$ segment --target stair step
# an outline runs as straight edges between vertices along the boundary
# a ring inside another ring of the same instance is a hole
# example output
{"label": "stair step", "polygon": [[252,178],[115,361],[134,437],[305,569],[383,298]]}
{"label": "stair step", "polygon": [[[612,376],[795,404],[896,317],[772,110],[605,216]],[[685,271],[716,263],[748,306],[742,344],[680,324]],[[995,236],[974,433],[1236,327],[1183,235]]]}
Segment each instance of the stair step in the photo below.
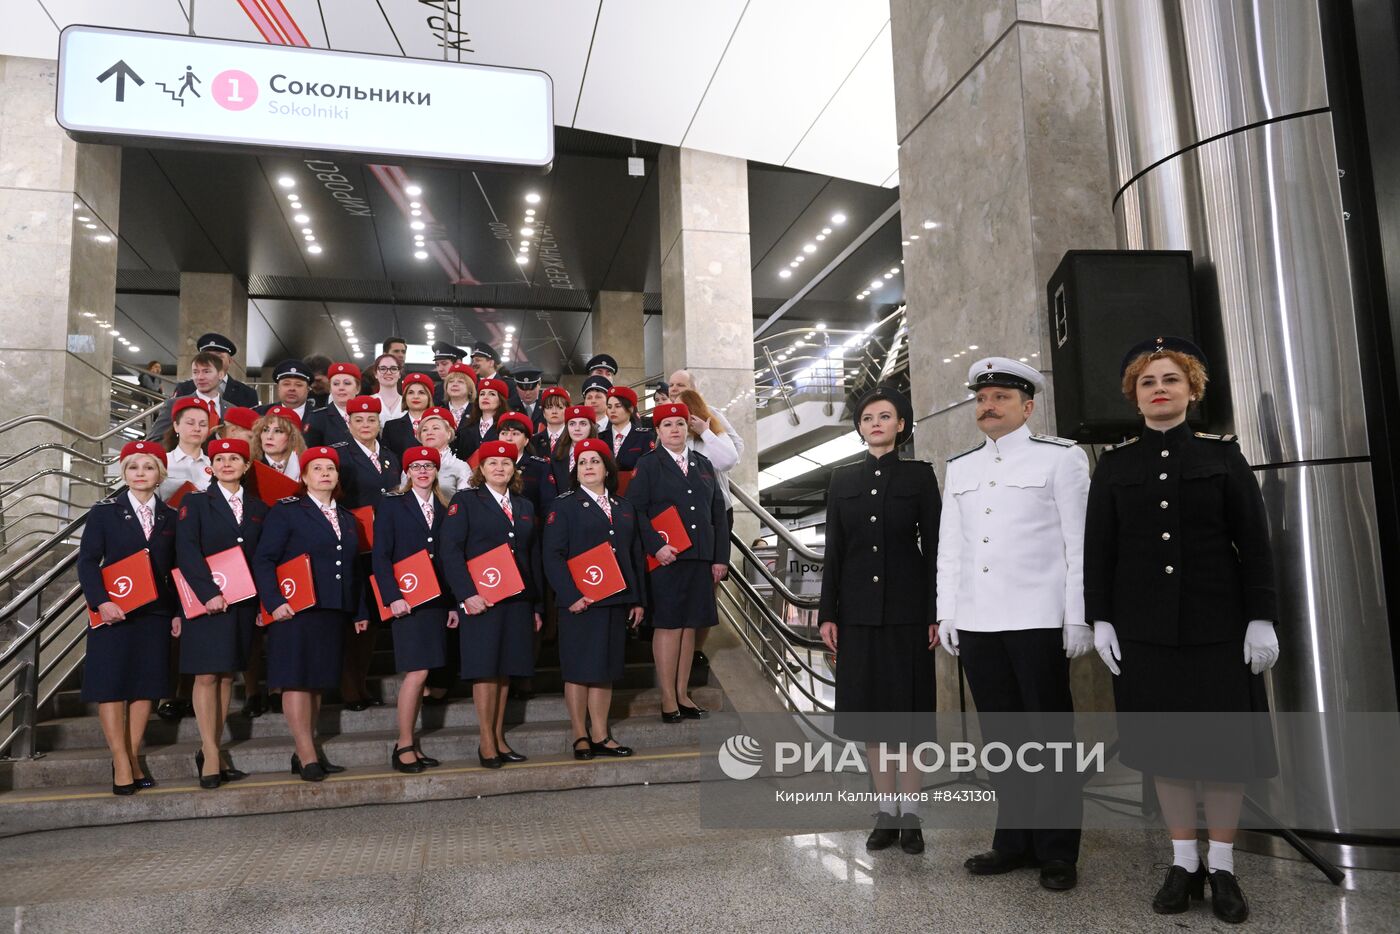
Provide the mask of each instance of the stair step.
{"label": "stair step", "polygon": [[[39,749],[50,752],[84,748],[106,749],[99,719],[95,715],[49,720],[38,725],[35,738]],[[323,706],[318,727],[322,736],[396,730],[396,708],[388,704],[355,711],[332,705]],[[511,700],[507,702],[506,721],[512,723],[567,721],[568,715],[562,694],[547,694],[524,700]],[[235,705],[228,720],[228,734],[234,742],[290,735],[284,716],[270,711],[252,721],[241,716]],[[477,726],[476,708],[469,698],[453,698],[443,706],[423,706],[420,719],[424,730]],[[171,723],[153,716],[145,734],[148,749],[180,743],[199,743],[198,725],[192,716]],[[648,688],[614,691],[611,715],[616,719],[660,714],[660,690]],[[718,709],[723,698],[718,688],[707,687],[694,690],[691,698],[705,708]]]}
{"label": "stair step", "polygon": [[[38,759],[0,762],[0,788],[9,791],[68,788],[93,785],[106,787],[110,795],[111,759],[104,746],[54,751]],[[396,729],[323,737],[322,746],[331,762],[353,769],[386,770],[397,734]],[[696,742],[698,721],[664,724],[657,715],[616,720],[611,727],[618,741],[639,750]],[[293,746],[288,736],[267,736],[235,742],[226,746],[236,766],[250,773],[287,773]],[[546,756],[568,753],[572,739],[568,722],[550,721],[507,726],[506,738],[512,749],[529,756]],[[195,778],[193,760],[200,744],[193,742],[147,748],[143,757],[147,773],[161,783],[186,781]],[[422,746],[427,753],[445,762],[476,764],[477,728],[462,726],[423,731]]]}

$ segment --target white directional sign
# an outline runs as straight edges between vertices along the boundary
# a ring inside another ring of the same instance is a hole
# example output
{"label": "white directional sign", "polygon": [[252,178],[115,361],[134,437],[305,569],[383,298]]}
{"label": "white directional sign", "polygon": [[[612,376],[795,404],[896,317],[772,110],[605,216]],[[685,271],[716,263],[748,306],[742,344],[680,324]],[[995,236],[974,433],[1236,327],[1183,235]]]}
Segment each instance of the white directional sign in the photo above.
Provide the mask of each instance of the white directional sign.
{"label": "white directional sign", "polygon": [[552,79],[544,72],[70,25],[60,36],[57,120],[75,139],[102,141],[169,140],[247,148],[328,151],[549,169],[554,150]]}

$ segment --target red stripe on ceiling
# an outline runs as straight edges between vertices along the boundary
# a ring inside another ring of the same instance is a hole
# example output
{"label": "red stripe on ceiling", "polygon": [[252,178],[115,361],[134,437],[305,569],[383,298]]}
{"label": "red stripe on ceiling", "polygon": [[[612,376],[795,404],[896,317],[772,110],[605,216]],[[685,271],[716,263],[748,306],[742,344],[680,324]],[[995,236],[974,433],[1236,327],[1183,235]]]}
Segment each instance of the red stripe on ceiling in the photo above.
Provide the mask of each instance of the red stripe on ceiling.
{"label": "red stripe on ceiling", "polygon": [[260,0],[287,38],[287,44],[304,47],[309,47],[310,44],[289,12],[282,0]]}
{"label": "red stripe on ceiling", "polygon": [[238,3],[258,31],[269,44],[283,45],[287,44],[274,24],[258,4],[256,0],[237,0]]}

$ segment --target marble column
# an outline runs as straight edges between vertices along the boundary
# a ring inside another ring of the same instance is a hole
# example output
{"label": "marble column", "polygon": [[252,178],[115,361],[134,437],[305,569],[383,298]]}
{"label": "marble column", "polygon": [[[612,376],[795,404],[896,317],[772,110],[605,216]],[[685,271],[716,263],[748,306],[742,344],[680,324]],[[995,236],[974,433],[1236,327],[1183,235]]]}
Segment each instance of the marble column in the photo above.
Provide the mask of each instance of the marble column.
{"label": "marble column", "polygon": [[[744,457],[729,478],[757,496],[757,425],[754,406],[752,293],[746,160],[694,150],[663,146],[658,162],[663,319],[663,371],[666,375],[683,368],[692,372],[698,389],[711,407],[721,410],[747,446]],[[736,524],[748,541],[758,532],[755,519],[736,507]]]}
{"label": "marble column", "polygon": [[240,380],[244,378],[248,327],[248,298],[244,285],[232,274],[182,272],[180,278],[180,293],[178,327],[178,375],[182,379],[187,377],[192,359],[198,352],[196,341],[200,335],[212,332],[229,337],[237,345],[238,352],[230,366],[231,375]]}
{"label": "marble column", "polygon": [[[1093,0],[994,0],[973,4],[957,0],[891,0],[897,119],[900,147],[900,192],[911,359],[912,398],[919,427],[916,442],[919,456],[936,463],[941,480],[947,458],[979,443],[965,382],[969,365],[984,355],[1002,355],[1023,360],[1051,377],[1044,286],[1066,249],[1116,249],[1103,99],[1097,5]],[[1111,686],[1097,658],[1077,661],[1071,670],[1080,709],[1111,709]],[[944,652],[939,655],[939,707],[957,710],[956,669]],[[1054,433],[1053,394],[1045,393],[1031,420],[1032,431]]]}
{"label": "marble column", "polygon": [[[5,401],[4,421],[27,415],[46,415],[94,437],[108,430],[115,296],[121,156],[120,148],[75,143],[55,122],[56,62],[0,55],[0,391]],[[102,468],[82,459],[112,453],[111,445],[87,441],[50,425],[36,424],[0,433],[0,461],[45,443],[55,445],[0,471],[0,483],[7,487],[46,470],[60,470],[100,479]],[[4,540],[11,541],[33,528],[53,530],[70,512],[59,500],[92,502],[98,490],[71,479],[50,474],[6,493],[3,502]],[[38,535],[25,540],[37,545]]]}
{"label": "marble column", "polygon": [[600,291],[595,300],[590,319],[591,346],[594,354],[607,352],[618,362],[619,370],[614,379],[614,384],[630,386],[646,378],[643,332],[644,323],[643,294],[639,292]]}

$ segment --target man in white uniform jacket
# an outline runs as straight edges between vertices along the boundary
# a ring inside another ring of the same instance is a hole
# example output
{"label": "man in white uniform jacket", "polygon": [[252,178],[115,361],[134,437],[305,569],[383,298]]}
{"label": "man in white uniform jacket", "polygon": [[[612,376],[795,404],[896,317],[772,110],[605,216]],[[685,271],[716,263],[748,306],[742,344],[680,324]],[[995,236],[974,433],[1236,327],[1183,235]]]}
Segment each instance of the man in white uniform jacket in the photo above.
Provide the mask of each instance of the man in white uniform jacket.
{"label": "man in white uniform jacket", "polygon": [[[1086,454],[1070,440],[1032,434],[1026,425],[1045,382],[1036,369],[1005,357],[978,360],[969,371],[968,388],[974,392],[977,426],[987,437],[979,446],[948,460],[937,558],[937,612],[940,643],[960,660],[982,722],[984,740],[1006,742],[1014,752],[1022,742],[1074,739],[1068,661],[1093,648],[1093,635],[1083,616],[1083,544],[1089,476]],[[974,875],[1002,874],[1023,867],[1039,867],[1042,886],[1063,891],[1076,885],[1082,803],[1076,774],[1055,774],[1052,761],[1038,776],[1014,769],[992,774],[1000,810],[992,850],[969,858],[964,865]]]}

